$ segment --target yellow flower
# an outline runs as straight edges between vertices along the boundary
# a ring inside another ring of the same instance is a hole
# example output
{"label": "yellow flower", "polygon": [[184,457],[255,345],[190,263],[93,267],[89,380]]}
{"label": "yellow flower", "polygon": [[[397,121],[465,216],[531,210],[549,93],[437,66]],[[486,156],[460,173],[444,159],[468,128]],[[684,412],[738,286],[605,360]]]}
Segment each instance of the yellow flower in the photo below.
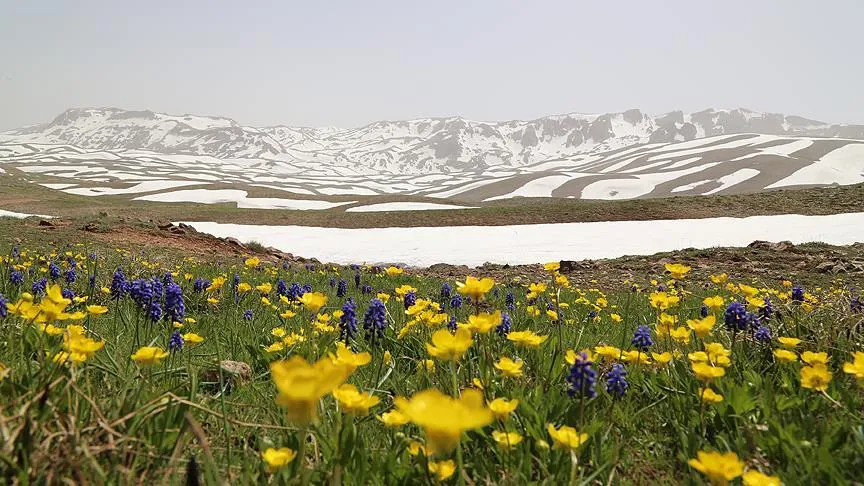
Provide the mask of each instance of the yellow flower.
{"label": "yellow flower", "polygon": [[696,333],[698,337],[703,338],[710,335],[716,323],[716,317],[713,315],[709,315],[701,319],[691,319],[687,320],[688,327]]}
{"label": "yellow flower", "polygon": [[705,344],[705,350],[709,361],[717,366],[726,367],[731,366],[731,361],[729,357],[731,356],[731,351],[727,349],[720,343],[713,343]]}
{"label": "yellow flower", "polygon": [[269,448],[261,453],[262,458],[268,467],[268,471],[272,473],[292,462],[296,456],[296,452],[290,448],[284,447],[279,449]]}
{"label": "yellow flower", "polygon": [[404,270],[401,268],[393,266],[389,266],[391,267],[388,267],[384,270],[387,276],[391,277],[395,277],[403,274]]}
{"label": "yellow flower", "polygon": [[108,312],[108,307],[96,305],[88,305],[87,308],[87,312],[92,316],[100,315],[104,314]]}
{"label": "yellow flower", "polygon": [[0,363],[0,382],[2,382],[10,373],[11,372],[9,368],[1,362]]}
{"label": "yellow flower", "polygon": [[427,343],[426,347],[429,354],[434,357],[442,360],[457,361],[464,355],[467,350],[473,343],[471,331],[464,327],[458,327],[455,333],[451,333],[448,329],[444,328],[437,330],[431,337],[432,343]]}
{"label": "yellow flower", "polygon": [[759,291],[757,288],[747,285],[742,283],[738,285],[740,292],[749,298],[758,295]]}
{"label": "yellow flower", "polygon": [[370,393],[360,392],[357,387],[351,384],[343,384],[335,389],[332,393],[333,397],[337,400],[342,408],[345,412],[357,415],[363,415],[368,414],[369,408],[379,403],[380,399]]}
{"label": "yellow flower", "polygon": [[777,360],[781,362],[796,362],[798,358],[794,352],[784,349],[779,349],[774,351],[774,355]]}
{"label": "yellow flower", "polygon": [[105,341],[96,341],[85,336],[83,326],[70,325],[65,329],[63,348],[66,353],[68,353],[68,357],[75,363],[82,363],[105,346]]}
{"label": "yellow flower", "polygon": [[423,444],[417,441],[411,441],[408,446],[407,451],[412,456],[417,456],[421,451],[424,455],[428,455],[426,449]]}
{"label": "yellow flower", "polygon": [[547,310],[546,313],[547,317],[553,322],[557,322],[558,320],[558,315],[556,311],[552,310]]}
{"label": "yellow flower", "polygon": [[242,282],[238,284],[237,288],[237,292],[240,294],[248,293],[252,288],[251,284],[244,282]]}
{"label": "yellow flower", "polygon": [[255,288],[259,293],[264,294],[269,294],[272,290],[272,286],[273,285],[268,282],[266,282],[256,286]]}
{"label": "yellow flower", "polygon": [[719,378],[725,375],[725,369],[721,367],[715,367],[705,362],[693,362],[691,365],[694,374],[699,381],[708,382],[712,381],[714,379]]}
{"label": "yellow flower", "polygon": [[455,474],[456,466],[453,460],[443,460],[438,462],[430,461],[428,464],[428,469],[431,474],[435,475],[436,480],[441,481],[445,481]]}
{"label": "yellow flower", "polygon": [[677,263],[666,263],[665,268],[670,274],[673,279],[678,280],[682,280],[691,269],[691,267],[683,264]]}
{"label": "yellow flower", "polygon": [[860,383],[864,384],[864,352],[855,352],[853,356],[854,357],[852,362],[845,362],[843,365],[843,369],[844,373],[851,375]]}
{"label": "yellow flower", "polygon": [[749,470],[743,474],[742,478],[744,486],[781,486],[782,482],[779,476],[770,476],[755,470]]}
{"label": "yellow flower", "polygon": [[304,305],[307,310],[314,314],[318,312],[328,301],[328,297],[324,294],[319,292],[306,292],[299,299],[300,303]]}
{"label": "yellow flower", "polygon": [[503,449],[511,449],[517,446],[524,439],[519,433],[513,432],[496,431],[498,430],[492,432],[492,436],[496,443]]}
{"label": "yellow flower", "polygon": [[509,400],[502,398],[497,398],[488,403],[489,408],[493,413],[496,419],[504,421],[508,419],[510,414],[518,407],[519,401],[518,399]]}
{"label": "yellow flower", "polygon": [[465,282],[456,282],[458,293],[465,295],[476,301],[480,300],[491,290],[494,285],[494,280],[490,278],[486,278],[478,279],[472,276],[468,276]]}
{"label": "yellow flower", "polygon": [[743,472],[744,468],[744,464],[733,451],[725,453],[698,451],[696,459],[689,459],[688,464],[695,469],[707,477],[709,481],[712,485],[725,485],[730,481],[740,476]]}
{"label": "yellow flower", "polygon": [[547,430],[554,442],[553,448],[574,450],[578,448],[588,440],[588,433],[579,433],[575,428],[564,425],[557,429],[551,424],[547,424]]}
{"label": "yellow flower", "polygon": [[264,348],[265,352],[269,353],[273,353],[281,351],[285,348],[284,342],[278,341]]}
{"label": "yellow flower", "polygon": [[611,320],[617,323],[619,323],[622,321],[622,317],[619,315],[615,313],[611,313],[610,316]]}
{"label": "yellow flower", "polygon": [[190,344],[196,344],[200,343],[204,341],[204,337],[194,333],[186,333],[182,335],[184,342]]}
{"label": "yellow flower", "polygon": [[766,302],[763,298],[753,297],[747,297],[746,300],[749,306],[755,311],[761,308],[766,306]]}
{"label": "yellow flower", "polygon": [[710,297],[703,298],[703,304],[708,308],[715,311],[722,309],[725,303],[725,299],[721,296],[714,296]]}
{"label": "yellow flower", "polygon": [[406,424],[410,421],[408,416],[397,410],[392,410],[392,411],[383,413],[376,418],[387,426],[392,427],[396,427],[401,426]]}
{"label": "yellow flower", "polygon": [[213,305],[215,305],[219,303],[219,300],[215,298],[211,297],[207,299],[207,302]]}
{"label": "yellow flower", "polygon": [[484,406],[482,393],[476,390],[468,389],[463,391],[461,398],[457,399],[452,398],[434,389],[429,389],[416,394],[409,399],[402,397],[396,397],[395,402],[397,409],[406,415],[412,422],[423,429],[427,437],[427,449],[433,454],[448,452],[455,448],[459,441],[461,434],[465,431],[485,426],[492,422],[494,418],[493,413]]}
{"label": "yellow flower", "polygon": [[[599,345],[594,347],[594,351],[597,355],[609,361],[615,361],[620,359],[622,353],[620,349],[614,346],[606,345]],[[575,364],[575,360],[573,363],[569,363],[569,359],[568,362],[570,365]]]}
{"label": "yellow flower", "polygon": [[417,367],[418,371],[420,370],[424,370],[428,373],[433,373],[435,370],[435,362],[430,359],[424,359],[426,360],[421,360],[417,363]]}
{"label": "yellow flower", "polygon": [[778,337],[778,341],[786,348],[793,348],[800,344],[801,340],[793,337]]}
{"label": "yellow flower", "polygon": [[660,310],[666,310],[677,305],[680,301],[680,296],[669,294],[666,292],[654,292],[650,294],[649,299],[651,306]]}
{"label": "yellow flower", "polygon": [[670,330],[670,334],[671,338],[677,342],[684,344],[689,344],[690,340],[690,336],[692,331],[682,326],[674,329]]}
{"label": "yellow flower", "polygon": [[523,371],[524,361],[520,360],[515,360],[515,361],[508,357],[501,357],[493,366],[500,371],[504,376],[511,377],[519,377],[523,375]]}
{"label": "yellow flower", "polygon": [[253,268],[257,267],[260,263],[260,259],[256,257],[250,257],[252,258],[248,258],[244,261],[244,265],[248,268]]}
{"label": "yellow flower", "polygon": [[652,352],[651,357],[653,358],[656,365],[661,367],[666,365],[671,362],[673,356],[671,352],[667,352],[659,353]]}
{"label": "yellow flower", "polygon": [[537,347],[548,339],[548,335],[538,335],[532,331],[529,330],[525,331],[515,331],[507,334],[507,339],[515,343],[516,345],[530,347]]}
{"label": "yellow flower", "polygon": [[622,353],[622,359],[626,362],[632,363],[636,365],[645,364],[652,364],[649,355],[645,352],[641,352],[637,350],[630,350]]}
{"label": "yellow flower", "polygon": [[384,352],[383,356],[383,360],[385,364],[390,365],[392,362],[392,357],[391,352],[388,350]]}
{"label": "yellow flower", "polygon": [[810,351],[806,351],[801,354],[801,359],[806,363],[812,366],[818,364],[826,365],[830,358],[829,358],[825,352],[821,352],[815,353]]}
{"label": "yellow flower", "polygon": [[715,392],[710,388],[699,388],[699,395],[702,401],[706,403],[719,403],[723,401],[723,396]]}
{"label": "yellow flower", "polygon": [[295,316],[297,314],[290,310],[286,310],[285,312],[279,314],[280,317],[284,319],[289,319]]}
{"label": "yellow flower", "polygon": [[344,366],[348,368],[351,373],[358,367],[368,364],[371,360],[371,354],[367,352],[355,353],[342,342],[337,342],[337,349],[335,355],[331,353],[330,356],[334,364]]}
{"label": "yellow flower", "polygon": [[832,379],[832,374],[823,363],[818,363],[818,362],[811,366],[803,366],[800,371],[801,386],[805,388],[812,389],[819,391],[826,391]]}
{"label": "yellow flower", "polygon": [[715,284],[721,284],[725,282],[728,278],[728,276],[725,272],[720,274],[712,275],[709,277],[711,281]]}
{"label": "yellow flower", "polygon": [[277,328],[273,328],[270,332],[271,335],[277,338],[282,338],[287,334],[284,328],[280,327],[275,327]]}
{"label": "yellow flower", "polygon": [[351,373],[346,366],[336,364],[328,357],[311,364],[299,356],[292,356],[290,359],[271,363],[271,376],[278,391],[276,402],[286,408],[289,420],[303,424],[313,421],[317,416],[317,403],[325,395],[329,393],[344,382]]}
{"label": "yellow flower", "polygon": [[560,270],[560,262],[550,262],[543,265],[544,269],[545,270],[551,272],[556,272]]}
{"label": "yellow flower", "polygon": [[541,313],[540,309],[539,309],[535,306],[527,306],[526,309],[526,313],[531,316],[536,317],[540,315]]}
{"label": "yellow flower", "polygon": [[389,300],[390,296],[390,294],[384,293],[378,293],[377,292],[376,297],[384,303],[386,304]]}
{"label": "yellow flower", "polygon": [[483,334],[489,333],[493,329],[501,323],[502,317],[501,311],[499,310],[492,314],[486,313],[480,313],[476,315],[470,315],[468,318],[468,323],[461,325],[472,331]]}
{"label": "yellow flower", "polygon": [[141,366],[150,366],[158,364],[166,357],[170,354],[158,347],[150,346],[145,346],[136,351],[130,358]]}

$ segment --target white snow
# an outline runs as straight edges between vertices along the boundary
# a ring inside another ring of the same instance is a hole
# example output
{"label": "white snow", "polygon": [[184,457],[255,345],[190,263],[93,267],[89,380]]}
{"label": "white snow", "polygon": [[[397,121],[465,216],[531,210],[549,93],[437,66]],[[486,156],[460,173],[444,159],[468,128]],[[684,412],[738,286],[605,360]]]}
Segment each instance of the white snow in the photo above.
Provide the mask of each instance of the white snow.
{"label": "white snow", "polygon": [[72,187],[73,187],[77,184],[57,183],[42,183],[38,185],[40,185],[47,188],[56,190],[65,189]]}
{"label": "white snow", "polygon": [[567,175],[551,175],[549,176],[541,177],[531,180],[510,193],[485,199],[484,201],[489,201],[512,198],[517,196],[526,197],[550,197],[552,192],[559,187],[574,177]]}
{"label": "white snow", "polygon": [[16,218],[20,219],[29,217],[52,218],[51,216],[32,214],[28,214],[9,211],[4,210],[0,209],[0,217],[7,217]]}
{"label": "white snow", "polygon": [[595,199],[616,200],[637,198],[651,193],[659,184],[674,180],[686,175],[702,171],[718,165],[718,161],[675,171],[671,171],[640,174],[633,174],[634,178],[628,179],[606,179],[593,182],[584,188],[581,195],[582,199]]}
{"label": "white snow", "polygon": [[202,189],[194,189],[190,190],[182,190],[148,195],[135,198],[135,200],[163,202],[188,202],[208,204],[225,203],[236,203],[238,208],[269,209],[287,209],[298,210],[327,209],[353,203],[357,201],[332,203],[327,201],[313,200],[305,200],[274,198],[249,198],[247,191],[232,189],[220,189],[216,190]]}
{"label": "white snow", "polygon": [[380,203],[348,208],[344,212],[369,212],[392,211],[405,211],[428,210],[463,209],[475,209],[474,207],[470,207],[446,204],[415,202],[393,202],[389,203]]}
{"label": "white snow", "polygon": [[151,192],[185,186],[208,184],[194,181],[182,181],[156,180],[141,182],[127,188],[93,187],[86,187],[67,189],[62,191],[71,194],[87,196],[119,195],[126,194],[133,194]]}
{"label": "white snow", "polygon": [[562,260],[612,258],[628,255],[645,255],[688,248],[733,247],[745,246],[755,240],[779,241],[788,240],[794,243],[816,242],[843,245],[864,241],[864,212],[820,216],[785,215],[727,218],[571,223],[512,226],[476,226],[353,229],[292,226],[272,226],[225,224],[206,222],[185,222],[198,230],[219,237],[235,237],[243,241],[253,240],[295,254],[335,263],[391,262],[422,266],[438,263],[462,264],[476,266],[488,262],[504,264],[526,264]]}
{"label": "white snow", "polygon": [[785,178],[766,187],[774,188],[798,185],[814,185],[835,184],[846,185],[864,182],[864,143],[849,143],[830,152],[822,157],[817,161],[801,169]]}
{"label": "white snow", "polygon": [[687,184],[674,188],[669,192],[674,193],[688,191],[695,188],[708,183],[712,182],[712,180],[703,180]]}
{"label": "white snow", "polygon": [[708,191],[702,194],[707,195],[713,194],[750,179],[760,174],[760,171],[750,168],[743,168],[731,174],[718,178],[717,181],[721,184],[716,188]]}

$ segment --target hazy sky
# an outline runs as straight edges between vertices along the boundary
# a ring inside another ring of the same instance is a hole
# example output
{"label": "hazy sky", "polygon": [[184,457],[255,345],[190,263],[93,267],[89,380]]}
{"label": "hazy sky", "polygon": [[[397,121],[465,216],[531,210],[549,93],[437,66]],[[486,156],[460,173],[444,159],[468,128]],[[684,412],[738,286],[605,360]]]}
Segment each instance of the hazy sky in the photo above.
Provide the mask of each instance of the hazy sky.
{"label": "hazy sky", "polygon": [[693,111],[711,107],[740,107],[797,114],[832,122],[864,122],[864,67],[861,31],[864,1],[731,0],[717,1],[502,1],[248,1],[0,1],[0,130],[48,121],[68,107],[101,106],[226,116],[248,125],[359,126],[375,120],[457,115],[484,120],[532,118],[554,113],[618,111],[636,107],[653,114],[679,109]]}

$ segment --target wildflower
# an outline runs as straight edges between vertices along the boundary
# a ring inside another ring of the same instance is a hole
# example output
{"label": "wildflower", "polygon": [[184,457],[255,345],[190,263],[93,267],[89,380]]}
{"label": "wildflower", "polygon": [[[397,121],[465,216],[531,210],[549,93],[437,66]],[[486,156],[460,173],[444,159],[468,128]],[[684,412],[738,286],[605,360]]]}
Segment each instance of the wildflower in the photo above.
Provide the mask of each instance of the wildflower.
{"label": "wildflower", "polygon": [[350,373],[349,367],[334,363],[332,359],[325,358],[311,364],[301,357],[296,355],[287,360],[270,363],[271,376],[278,391],[277,404],[285,407],[289,420],[306,425],[317,417],[317,402],[325,395],[332,391],[346,380]]}
{"label": "wildflower", "polygon": [[554,443],[554,448],[561,449],[573,450],[577,449],[588,440],[588,433],[579,433],[575,428],[564,425],[557,429],[551,424],[547,424],[547,430]]}
{"label": "wildflower", "polygon": [[738,331],[744,331],[747,327],[747,312],[745,307],[739,302],[735,301],[728,306],[724,314],[725,324],[728,330],[733,332]]}
{"label": "wildflower", "polygon": [[169,356],[169,353],[158,347],[152,346],[145,346],[138,349],[131,357],[131,359],[141,366],[151,366],[159,364],[165,357]]}
{"label": "wildflower", "polygon": [[[88,305],[86,308],[89,315],[94,316],[101,315],[107,313],[109,309],[105,306],[93,305]],[[0,296],[0,300],[2,300],[2,296]]]}
{"label": "wildflower", "polygon": [[431,373],[435,371],[435,362],[430,359],[426,359],[418,362],[417,365],[418,370],[423,370],[424,368],[427,373]]}
{"label": "wildflower", "polygon": [[521,377],[523,374],[524,361],[520,360],[514,360],[508,357],[501,357],[493,366],[500,371],[505,377]]}
{"label": "wildflower", "polygon": [[755,470],[749,470],[743,474],[742,478],[744,486],[781,486],[782,482],[779,476],[770,476]]}
{"label": "wildflower", "polygon": [[693,362],[691,365],[694,374],[699,381],[708,382],[725,375],[725,369],[721,367],[717,367],[705,362]]}
{"label": "wildflower", "polygon": [[786,348],[793,348],[800,344],[801,340],[796,338],[790,337],[778,337],[778,341]]}
{"label": "wildflower", "polygon": [[428,464],[428,469],[431,474],[433,474],[438,481],[445,481],[455,474],[456,466],[453,460],[443,460],[436,462],[431,460]]}
{"label": "wildflower", "polygon": [[556,311],[552,310],[547,310],[546,313],[550,321],[554,323],[558,321],[558,314]]}
{"label": "wildflower", "polygon": [[24,276],[23,272],[15,270],[15,271],[10,272],[10,283],[17,286],[23,284],[24,280]]}
{"label": "wildflower", "polygon": [[671,277],[676,280],[680,280],[684,279],[686,275],[691,271],[691,267],[683,264],[677,263],[667,263],[664,268],[669,272]]}
{"label": "wildflower", "polygon": [[638,350],[630,350],[622,353],[621,357],[623,361],[634,364],[638,365],[643,364],[651,364],[651,361],[647,351],[645,352]]}
{"label": "wildflower", "polygon": [[237,294],[244,294],[249,292],[252,290],[252,286],[249,283],[245,282],[240,282],[235,288]]}
{"label": "wildflower", "polygon": [[714,296],[710,297],[703,298],[703,304],[708,308],[715,311],[720,310],[723,306],[726,300],[721,296]]}
{"label": "wildflower", "polygon": [[784,349],[779,349],[774,351],[774,355],[777,360],[781,362],[797,362],[798,356],[794,352]]}
{"label": "wildflower", "polygon": [[793,302],[802,303],[805,301],[805,293],[802,287],[798,286],[792,287],[791,295],[791,299]]}
{"label": "wildflower", "polygon": [[754,333],[753,336],[755,340],[764,343],[769,343],[772,339],[771,329],[764,325],[758,327]]}
{"label": "wildflower", "polygon": [[680,297],[663,291],[653,292],[649,297],[650,306],[662,311],[676,306],[680,301]]}
{"label": "wildflower", "polygon": [[[500,336],[507,337],[510,332],[512,324],[512,321],[510,317],[507,313],[502,313],[501,318],[501,322],[495,329],[496,333]],[[455,322],[455,315],[452,320]]]}
{"label": "wildflower", "polygon": [[515,310],[515,298],[512,292],[508,292],[505,296],[505,307],[512,312],[513,311]]}
{"label": "wildflower", "polygon": [[720,284],[724,283],[728,279],[728,275],[725,273],[720,273],[722,274],[718,274],[709,276],[710,280],[715,284]]}
{"label": "wildflower", "polygon": [[509,400],[502,398],[497,398],[487,404],[497,420],[506,421],[511,413],[515,411],[519,403],[518,399]]}
{"label": "wildflower", "polygon": [[656,365],[661,367],[666,365],[672,361],[673,355],[671,352],[656,353],[652,352],[651,357],[653,358]]}
{"label": "wildflower", "polygon": [[403,299],[403,303],[406,310],[415,305],[416,301],[416,293],[414,290],[410,290],[404,295]]}
{"label": "wildflower", "polygon": [[548,336],[544,335],[538,335],[532,331],[528,330],[526,331],[511,332],[507,335],[507,339],[513,342],[518,346],[533,347],[538,347],[548,339]]}
{"label": "wildflower", "polygon": [[675,341],[679,343],[685,344],[689,344],[690,340],[690,336],[692,331],[689,329],[682,326],[674,329],[670,330],[670,337]]}
{"label": "wildflower", "polygon": [[703,303],[700,308],[700,318],[704,318],[708,316],[709,314],[709,310],[708,306]]}
{"label": "wildflower", "polygon": [[719,403],[723,401],[723,396],[717,393],[712,389],[707,387],[705,388],[699,388],[699,394],[700,398],[703,402],[708,403],[714,404]]}
{"label": "wildflower", "polygon": [[386,365],[390,365],[392,362],[392,356],[389,350],[388,350],[384,352],[383,356],[383,360]]}
{"label": "wildflower", "polygon": [[349,413],[357,415],[363,415],[368,414],[369,408],[379,403],[380,399],[370,393],[360,392],[357,387],[351,384],[343,384],[335,389],[332,393],[334,398],[338,401],[343,410]]}
{"label": "wildflower", "polygon": [[410,421],[423,429],[427,438],[427,447],[430,453],[435,454],[448,452],[455,448],[459,441],[461,434],[465,431],[485,426],[492,422],[494,418],[493,413],[484,406],[482,393],[472,389],[464,390],[460,399],[455,399],[443,394],[439,390],[430,389],[415,394],[409,399],[402,397],[396,397],[395,402],[397,409],[409,417]]}
{"label": "wildflower", "polygon": [[543,265],[544,269],[545,270],[554,273],[560,270],[560,262],[550,262]]}
{"label": "wildflower", "polygon": [[819,352],[817,353],[809,351],[805,351],[801,356],[802,361],[812,366],[819,364],[826,365],[829,360],[827,353],[823,352]]}
{"label": "wildflower", "polygon": [[327,303],[328,299],[326,295],[319,292],[305,292],[299,299],[299,301],[310,313],[315,314]]}
{"label": "wildflower", "polygon": [[489,333],[492,329],[497,327],[502,320],[502,315],[501,311],[497,311],[493,314],[485,313],[480,313],[476,315],[470,315],[468,318],[468,323],[463,326],[474,332],[485,334]]}
{"label": "wildflower", "polygon": [[568,394],[572,397],[578,394],[588,398],[593,398],[596,394],[595,388],[596,372],[593,367],[593,363],[585,352],[577,354],[575,362],[571,367],[568,375],[566,379],[569,385]]}
{"label": "wildflower", "polygon": [[490,278],[486,278],[478,279],[472,276],[468,276],[465,282],[457,282],[457,290],[460,294],[465,295],[471,298],[475,301],[479,301],[491,290],[494,285],[494,280]]}
{"label": "wildflower", "polygon": [[645,351],[653,344],[653,340],[651,338],[650,329],[646,326],[639,326],[636,330],[632,339],[631,344],[635,347],[640,350]]}
{"label": "wildflower", "polygon": [[183,340],[187,343],[191,345],[192,344],[198,344],[204,341],[204,337],[201,336],[195,333],[186,333],[182,335]]}
{"label": "wildflower", "polygon": [[7,299],[1,294],[0,295],[0,318],[4,318],[7,317],[8,313],[8,307],[7,307],[9,303]]}
{"label": "wildflower", "polygon": [[744,464],[733,451],[725,453],[698,451],[696,459],[689,459],[688,464],[695,469],[706,476],[712,485],[725,485],[730,481],[740,476],[743,472],[744,468]]}
{"label": "wildflower", "polygon": [[342,306],[342,315],[339,317],[340,321],[340,338],[346,343],[353,338],[357,331],[356,306],[353,300],[353,298],[349,297]]}
{"label": "wildflower", "polygon": [[406,415],[399,411],[394,409],[388,412],[383,413],[375,418],[388,427],[396,427],[401,426],[407,424],[410,420]]}
{"label": "wildflower", "polygon": [[249,321],[253,320],[254,316],[254,312],[250,309],[248,309],[244,311],[243,315],[243,319]]}
{"label": "wildflower", "polygon": [[105,345],[105,341],[96,341],[85,336],[83,327],[79,326],[69,325],[64,334],[64,339],[63,348],[73,362],[78,363],[84,362],[88,359]]}
{"label": "wildflower", "polygon": [[168,346],[169,351],[181,351],[184,344],[184,340],[179,331],[174,331],[169,341]]}
{"label": "wildflower", "polygon": [[805,366],[801,368],[800,373],[801,386],[808,389],[813,389],[819,391],[825,391],[832,380],[832,374],[823,363],[818,363],[818,362],[810,366]]}
{"label": "wildflower", "polygon": [[384,270],[387,276],[391,277],[395,277],[403,274],[404,272],[405,271],[401,268],[393,266],[390,266]]}
{"label": "wildflower", "polygon": [[251,257],[249,258],[248,258],[244,261],[244,265],[248,268],[255,268],[259,266],[261,262],[259,258],[255,257]]}
{"label": "wildflower", "polygon": [[423,444],[417,441],[411,441],[408,446],[407,451],[412,456],[416,456],[422,452],[424,455],[428,455],[426,449]]}
{"label": "wildflower", "polygon": [[182,321],[185,314],[185,305],[181,287],[175,283],[169,283],[165,289],[165,318],[171,321]]}
{"label": "wildflower", "polygon": [[118,267],[115,271],[112,278],[112,282],[110,288],[110,292],[113,300],[119,300],[124,297],[128,290],[128,285],[126,281],[125,275],[123,274],[122,269]]}
{"label": "wildflower", "polygon": [[0,383],[11,373],[10,369],[5,365],[1,362],[0,363]]}
{"label": "wildflower", "polygon": [[615,361],[621,357],[621,350],[617,347],[606,345],[599,345],[594,347],[594,351],[597,355],[609,361]]}
{"label": "wildflower", "polygon": [[859,352],[854,353],[852,362],[845,362],[843,365],[843,369],[844,373],[851,375],[858,380],[859,383],[864,384],[864,352]]}
{"label": "wildflower", "polygon": [[338,283],[337,290],[337,297],[341,298],[344,297],[347,292],[347,287],[348,287],[347,283],[344,279],[340,279]]}
{"label": "wildflower", "polygon": [[272,473],[289,464],[296,458],[296,451],[286,447],[276,449],[268,448],[261,453],[262,458],[268,467],[268,471]]}
{"label": "wildflower", "polygon": [[264,348],[264,351],[268,353],[273,353],[281,351],[285,348],[285,344],[281,341],[278,341]]}
{"label": "wildflower", "polygon": [[455,310],[461,308],[463,304],[463,300],[461,295],[457,293],[458,294],[454,294],[450,301],[450,307]]}
{"label": "wildflower", "polygon": [[346,367],[349,372],[353,372],[357,367],[363,366],[371,362],[371,355],[367,352],[355,353],[349,348],[341,342],[337,342],[337,348],[335,356],[332,352],[329,356],[333,361],[334,364]]}
{"label": "wildflower", "polygon": [[426,348],[430,355],[441,360],[458,361],[473,343],[471,331],[464,327],[460,327],[455,333],[451,333],[448,329],[439,329],[431,336],[432,344],[427,343]]}
{"label": "wildflower", "polygon": [[496,431],[498,430],[492,432],[492,439],[503,449],[512,449],[522,442],[523,438],[519,433],[515,432]]}
{"label": "wildflower", "polygon": [[625,377],[627,373],[623,366],[616,363],[612,367],[607,376],[606,387],[606,391],[615,397],[621,399],[624,395],[629,385]]}

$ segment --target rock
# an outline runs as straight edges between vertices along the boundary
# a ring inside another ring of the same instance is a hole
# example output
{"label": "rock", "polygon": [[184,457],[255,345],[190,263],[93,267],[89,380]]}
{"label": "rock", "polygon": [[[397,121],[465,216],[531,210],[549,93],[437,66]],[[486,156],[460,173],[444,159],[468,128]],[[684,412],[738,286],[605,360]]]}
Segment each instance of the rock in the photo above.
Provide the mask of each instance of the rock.
{"label": "rock", "polygon": [[39,226],[44,227],[53,227],[55,226],[52,222],[43,219],[39,221]]}
{"label": "rock", "polygon": [[218,367],[205,370],[201,373],[200,378],[202,385],[220,385],[220,373],[219,368],[221,368],[221,375],[224,380],[224,387],[219,387],[230,390],[239,385],[252,379],[252,368],[246,363],[237,361],[221,360]]}
{"label": "rock", "polygon": [[164,231],[169,230],[170,230],[175,227],[174,226],[172,223],[168,222],[169,223],[159,224],[158,227],[159,229]]}
{"label": "rock", "polygon": [[88,222],[83,228],[84,231],[91,232],[98,232],[100,229],[98,223],[94,222]]}
{"label": "rock", "polygon": [[835,266],[835,262],[831,261],[826,261],[821,263],[816,266],[816,270],[820,272],[828,272],[832,270]]}
{"label": "rock", "polygon": [[228,237],[223,239],[223,240],[231,245],[236,247],[240,249],[246,250],[246,247],[240,241],[235,238],[231,237]]}
{"label": "rock", "polygon": [[789,241],[782,241],[777,243],[760,240],[752,241],[748,246],[749,248],[769,250],[772,251],[787,251],[795,249],[795,245]]}
{"label": "rock", "polygon": [[439,275],[453,276],[457,276],[466,275],[470,273],[469,267],[465,265],[454,265],[442,263],[437,263],[430,266],[429,270]]}

